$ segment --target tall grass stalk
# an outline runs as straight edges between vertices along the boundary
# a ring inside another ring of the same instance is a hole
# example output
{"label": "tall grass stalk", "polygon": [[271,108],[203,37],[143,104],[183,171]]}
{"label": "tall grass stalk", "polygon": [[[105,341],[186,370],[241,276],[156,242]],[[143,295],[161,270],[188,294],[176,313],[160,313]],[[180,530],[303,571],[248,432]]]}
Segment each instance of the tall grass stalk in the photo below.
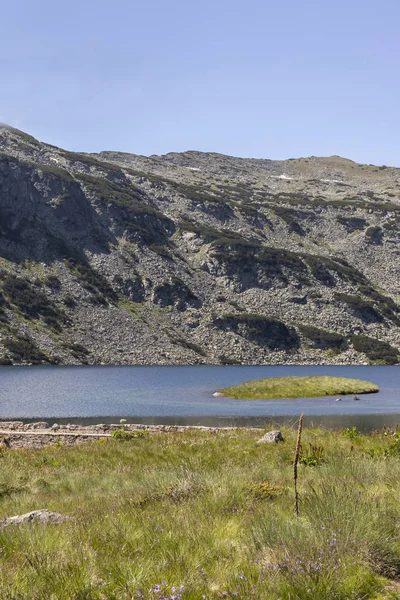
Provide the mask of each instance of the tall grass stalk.
{"label": "tall grass stalk", "polygon": [[301,439],[303,420],[303,415],[302,413],[299,419],[297,437],[295,451],[293,465],[293,475],[294,487],[295,505],[294,509],[296,518],[300,517],[299,516],[299,497],[297,485],[298,473],[298,464],[301,445]]}

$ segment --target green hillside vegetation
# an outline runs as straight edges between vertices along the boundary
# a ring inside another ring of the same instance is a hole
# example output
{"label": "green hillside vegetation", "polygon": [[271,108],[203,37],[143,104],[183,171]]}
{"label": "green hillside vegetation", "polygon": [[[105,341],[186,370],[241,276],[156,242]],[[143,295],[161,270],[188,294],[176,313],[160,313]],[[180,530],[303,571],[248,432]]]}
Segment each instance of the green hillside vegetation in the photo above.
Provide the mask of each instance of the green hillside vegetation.
{"label": "green hillside vegetation", "polygon": [[353,379],[340,377],[320,376],[316,376],[300,377],[292,376],[290,377],[283,377],[254,380],[221,390],[223,395],[238,399],[267,399],[313,397],[356,394],[371,393],[378,392],[379,388],[374,384],[369,382]]}

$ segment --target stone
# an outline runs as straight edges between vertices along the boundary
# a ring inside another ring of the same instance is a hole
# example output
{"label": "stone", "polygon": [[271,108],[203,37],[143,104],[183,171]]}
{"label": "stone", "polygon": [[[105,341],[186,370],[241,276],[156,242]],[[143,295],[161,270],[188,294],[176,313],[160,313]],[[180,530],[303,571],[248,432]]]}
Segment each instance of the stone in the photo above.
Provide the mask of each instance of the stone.
{"label": "stone", "polygon": [[22,525],[33,522],[36,523],[48,524],[49,523],[59,524],[72,519],[70,516],[60,514],[60,513],[48,511],[47,509],[39,509],[23,514],[4,519],[0,524],[0,527],[4,528],[13,525]]}
{"label": "stone", "polygon": [[257,443],[259,444],[264,443],[274,443],[283,442],[284,440],[281,431],[277,430],[267,432],[263,437],[259,439]]}
{"label": "stone", "polygon": [[49,426],[48,422],[36,422],[28,424],[27,428],[30,429],[45,429],[49,428]]}
{"label": "stone", "polygon": [[60,429],[60,425],[56,423],[54,423],[51,427],[52,430],[58,430]]}

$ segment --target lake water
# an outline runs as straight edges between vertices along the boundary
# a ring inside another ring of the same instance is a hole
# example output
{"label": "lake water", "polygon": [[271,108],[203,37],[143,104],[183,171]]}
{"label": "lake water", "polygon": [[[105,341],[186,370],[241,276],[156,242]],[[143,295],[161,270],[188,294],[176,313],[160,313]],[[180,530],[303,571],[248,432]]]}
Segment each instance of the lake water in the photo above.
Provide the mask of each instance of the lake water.
{"label": "lake water", "polygon": [[[0,418],[26,420],[42,419],[74,423],[115,422],[121,418],[127,418],[129,422],[145,423],[262,426],[268,423],[295,423],[298,416],[304,411],[306,424],[320,424],[331,427],[355,426],[365,430],[400,423],[400,366],[174,366],[168,367],[146,366],[118,367],[95,366],[62,367],[50,366],[46,367],[0,367]],[[290,375],[333,375],[363,379],[376,383],[381,390],[376,394],[363,395],[359,402],[345,396],[337,403],[333,397],[281,400],[259,400],[245,401],[213,397],[213,391],[252,379]]]}

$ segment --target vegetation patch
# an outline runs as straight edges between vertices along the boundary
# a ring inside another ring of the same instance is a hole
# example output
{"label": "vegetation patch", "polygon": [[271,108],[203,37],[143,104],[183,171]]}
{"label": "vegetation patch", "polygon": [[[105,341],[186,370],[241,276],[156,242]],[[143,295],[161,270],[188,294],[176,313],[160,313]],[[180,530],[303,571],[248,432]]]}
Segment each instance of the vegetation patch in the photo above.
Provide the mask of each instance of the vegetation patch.
{"label": "vegetation patch", "polygon": [[368,225],[367,219],[356,217],[348,217],[338,216],[337,221],[344,226],[348,233],[365,229]]}
{"label": "vegetation patch", "polygon": [[[1,291],[0,292],[0,322],[2,322],[4,323],[8,321],[8,318],[5,310],[8,305]],[[1,273],[0,276],[1,278]]]}
{"label": "vegetation patch", "polygon": [[222,353],[219,357],[219,361],[224,365],[240,365],[241,363],[241,361],[228,356],[223,354]]}
{"label": "vegetation patch", "polygon": [[366,296],[371,299],[378,304],[380,312],[386,317],[390,320],[397,325],[400,325],[400,319],[398,315],[400,314],[400,308],[392,298],[383,294],[382,294],[370,285],[360,285],[359,288],[360,293]]}
{"label": "vegetation patch", "polygon": [[279,216],[289,227],[289,231],[297,234],[305,237],[306,233],[296,218],[299,216],[293,209],[289,209],[281,206],[273,207],[273,210],[277,216]]}
{"label": "vegetation patch", "polygon": [[365,301],[364,299],[359,296],[350,295],[342,293],[335,293],[334,298],[338,301],[346,304],[350,308],[351,308],[358,317],[364,321],[369,323],[374,322],[382,322],[383,318],[379,311],[377,310],[372,302]]}
{"label": "vegetation patch", "polygon": [[335,350],[339,352],[345,350],[347,346],[345,337],[338,333],[324,330],[312,326],[304,325],[299,325],[298,328],[303,335],[314,343],[314,347],[322,349],[327,349],[327,348]]}
{"label": "vegetation patch", "polygon": [[90,168],[92,167],[97,168],[102,168],[112,172],[119,173],[122,175],[121,167],[116,164],[100,160],[92,156],[80,153],[71,152],[62,150],[60,155],[73,163],[79,163]]}
{"label": "vegetation patch", "polygon": [[90,351],[86,347],[81,344],[70,342],[72,343],[66,343],[62,344],[62,347],[69,351],[74,358],[87,365],[87,358],[89,354],[90,356]]}
{"label": "vegetation patch", "polygon": [[233,332],[261,346],[274,350],[291,350],[299,347],[299,341],[297,333],[293,329],[289,328],[281,321],[260,315],[248,313],[249,314],[227,314],[221,317],[214,319],[213,324],[219,329],[226,332]]}
{"label": "vegetation patch", "polygon": [[61,288],[61,282],[59,278],[55,275],[50,274],[45,278],[44,283],[45,285],[54,291],[58,292]]}
{"label": "vegetation patch", "polygon": [[352,337],[351,339],[354,349],[365,354],[373,362],[387,364],[397,364],[399,361],[399,350],[388,343],[377,339],[366,336],[357,335]]}
{"label": "vegetation patch", "polygon": [[180,346],[186,349],[190,350],[203,357],[207,356],[206,351],[198,344],[190,341],[173,332],[166,331],[165,332],[170,339],[172,344]]}
{"label": "vegetation patch", "polygon": [[145,438],[149,433],[145,430],[130,431],[123,428],[118,428],[120,429],[113,430],[111,434],[112,439],[119,441],[130,441],[134,439]]}
{"label": "vegetation patch", "polygon": [[70,183],[74,182],[73,176],[66,170],[62,168],[55,166],[46,164],[38,163],[26,163],[32,166],[36,170],[42,172],[46,176],[50,176],[58,179],[65,182]]}
{"label": "vegetation patch", "polygon": [[105,178],[82,174],[81,173],[76,176],[87,190],[93,193],[102,203],[106,205],[110,203],[122,210],[118,218],[127,231],[138,235],[142,241],[148,244],[158,243],[162,240],[166,240],[169,234],[171,236],[175,229],[174,223],[162,213],[150,206],[144,202],[142,192],[137,188],[127,179],[120,179],[117,181],[111,181]]}
{"label": "vegetation patch", "polygon": [[63,326],[67,325],[69,321],[65,313],[60,309],[48,298],[44,292],[35,288],[28,280],[3,271],[1,274],[2,282],[2,291],[9,304],[14,306],[29,319],[38,319],[42,317],[45,323],[55,331],[61,331]]}
{"label": "vegetation patch", "polygon": [[154,289],[153,302],[163,307],[170,306],[175,306],[180,311],[185,311],[188,307],[199,308],[202,306],[202,302],[179,277],[171,277],[170,281],[165,282]]}
{"label": "vegetation patch", "polygon": [[80,281],[84,289],[85,289],[92,294],[91,301],[95,304],[102,304],[106,305],[108,300],[113,303],[117,300],[118,296],[105,277],[92,267],[89,263],[70,258],[66,260],[66,266],[71,273]]}
{"label": "vegetation patch", "polygon": [[365,232],[365,237],[368,242],[372,244],[378,245],[381,244],[383,235],[383,231],[381,227],[379,226],[369,226]]}
{"label": "vegetation patch", "polygon": [[269,399],[290,398],[313,397],[370,393],[378,392],[379,388],[375,384],[368,382],[354,379],[338,377],[322,376],[299,377],[294,376],[288,377],[269,378],[251,381],[221,390],[222,393],[226,396],[238,399]]}
{"label": "vegetation patch", "polygon": [[273,484],[267,481],[262,482],[254,483],[250,484],[247,488],[249,492],[253,495],[256,500],[271,500],[276,498],[282,495],[286,490],[281,486]]}
{"label": "vegetation patch", "polygon": [[36,345],[31,338],[25,336],[21,336],[13,332],[14,334],[12,338],[7,338],[3,340],[3,344],[10,354],[13,361],[20,363],[34,364],[34,365],[54,362],[41,351]]}
{"label": "vegetation patch", "polygon": [[212,243],[212,247],[222,246],[226,246],[235,248],[239,247],[250,248],[259,248],[261,245],[259,241],[253,240],[246,238],[240,234],[227,229],[223,229],[219,230],[209,226],[193,222],[189,220],[182,220],[179,224],[180,229],[186,231],[191,231],[202,237],[206,243]]}

